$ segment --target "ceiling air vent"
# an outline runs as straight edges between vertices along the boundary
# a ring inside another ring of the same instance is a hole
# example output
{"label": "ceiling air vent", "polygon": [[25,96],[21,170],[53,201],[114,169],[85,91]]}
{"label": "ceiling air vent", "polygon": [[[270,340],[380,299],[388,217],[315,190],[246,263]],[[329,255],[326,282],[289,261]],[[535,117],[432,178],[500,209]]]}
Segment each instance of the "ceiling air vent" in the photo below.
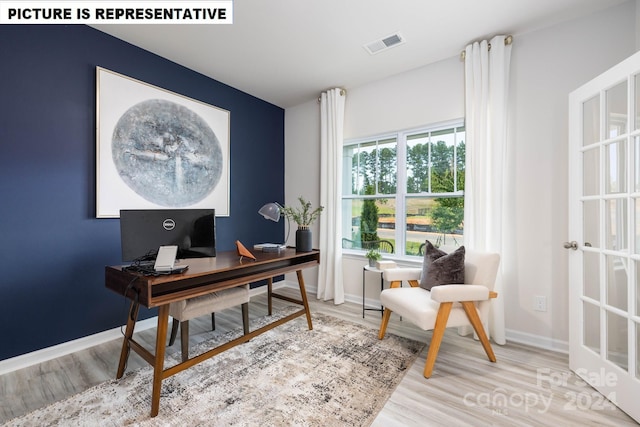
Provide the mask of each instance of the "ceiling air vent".
{"label": "ceiling air vent", "polygon": [[405,42],[404,38],[402,37],[400,33],[394,33],[394,34],[387,36],[383,38],[367,44],[363,46],[371,55],[376,54],[380,52],[399,45]]}

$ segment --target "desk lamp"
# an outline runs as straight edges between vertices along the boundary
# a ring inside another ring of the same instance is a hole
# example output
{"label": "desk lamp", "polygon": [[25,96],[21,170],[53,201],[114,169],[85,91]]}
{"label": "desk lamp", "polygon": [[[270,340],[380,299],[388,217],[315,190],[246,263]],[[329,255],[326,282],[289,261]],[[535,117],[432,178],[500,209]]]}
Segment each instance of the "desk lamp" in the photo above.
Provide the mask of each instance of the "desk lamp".
{"label": "desk lamp", "polygon": [[[266,219],[276,222],[278,222],[281,216],[283,216],[283,207],[276,202],[271,202],[264,205],[259,209],[258,213],[262,215]],[[289,236],[290,230],[290,223],[287,217],[287,222],[288,228],[286,237],[284,243],[280,244],[271,244],[267,243],[254,246],[264,250],[273,250],[284,249]]]}

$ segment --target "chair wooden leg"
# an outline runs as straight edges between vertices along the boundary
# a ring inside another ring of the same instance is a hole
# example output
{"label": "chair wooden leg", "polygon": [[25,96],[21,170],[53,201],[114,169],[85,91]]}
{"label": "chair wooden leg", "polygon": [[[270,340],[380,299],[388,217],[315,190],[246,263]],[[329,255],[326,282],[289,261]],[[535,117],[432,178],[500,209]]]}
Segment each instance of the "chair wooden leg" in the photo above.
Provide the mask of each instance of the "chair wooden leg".
{"label": "chair wooden leg", "polygon": [[440,303],[431,340],[429,347],[424,370],[424,377],[429,378],[431,376],[443,337],[446,329],[448,319],[453,303],[451,302]]}
{"label": "chair wooden leg", "polygon": [[378,337],[381,341],[383,339],[386,333],[387,326],[390,318],[391,310],[385,307],[384,312],[384,313],[382,318],[379,332]]}
{"label": "chair wooden leg", "polygon": [[189,357],[188,351],[189,347],[189,321],[184,321],[180,323],[181,335],[181,353],[183,362],[187,361]]}
{"label": "chair wooden leg", "polygon": [[488,357],[491,362],[496,362],[496,358],[479,316],[474,303],[470,301],[461,302],[461,303],[466,314],[475,331],[479,338]]}
{"label": "chair wooden leg", "polygon": [[248,303],[244,303],[241,305],[242,313],[243,325],[244,335],[250,334],[249,333],[249,324],[248,307]]}
{"label": "chair wooden leg", "polygon": [[211,318],[212,330],[215,330],[216,329],[215,322],[215,314],[213,311],[211,314]]}
{"label": "chair wooden leg", "polygon": [[180,322],[176,319],[174,318],[173,320],[169,343],[168,345],[171,346],[174,344],[176,338],[179,325]]}
{"label": "chair wooden leg", "polygon": [[398,288],[402,286],[402,281],[392,281],[390,284],[390,288]]}

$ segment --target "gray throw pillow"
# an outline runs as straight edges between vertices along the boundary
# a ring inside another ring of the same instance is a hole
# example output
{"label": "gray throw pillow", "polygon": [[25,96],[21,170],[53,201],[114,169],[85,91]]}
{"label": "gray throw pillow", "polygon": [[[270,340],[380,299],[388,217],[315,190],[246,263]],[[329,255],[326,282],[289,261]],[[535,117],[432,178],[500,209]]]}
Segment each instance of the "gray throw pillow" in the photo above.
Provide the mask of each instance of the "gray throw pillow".
{"label": "gray throw pillow", "polygon": [[430,291],[432,287],[445,284],[464,284],[464,278],[465,249],[463,245],[449,254],[435,247],[429,241],[425,241],[425,247],[422,276],[419,286]]}

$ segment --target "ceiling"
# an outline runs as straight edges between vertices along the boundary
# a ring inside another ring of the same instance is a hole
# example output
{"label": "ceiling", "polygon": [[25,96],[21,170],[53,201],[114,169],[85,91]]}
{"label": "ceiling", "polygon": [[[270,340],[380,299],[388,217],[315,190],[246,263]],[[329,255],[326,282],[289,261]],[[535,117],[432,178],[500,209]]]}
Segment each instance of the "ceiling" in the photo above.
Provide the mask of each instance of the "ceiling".
{"label": "ceiling", "polygon": [[[151,25],[123,24],[93,25],[93,27],[233,87],[283,108],[291,107],[318,97],[320,92],[333,87],[352,88],[458,55],[469,42],[501,34],[513,34],[516,47],[519,35],[625,2],[625,0],[321,0],[235,0],[232,25]],[[405,43],[373,55],[369,54],[362,46],[398,31],[405,39]]]}

